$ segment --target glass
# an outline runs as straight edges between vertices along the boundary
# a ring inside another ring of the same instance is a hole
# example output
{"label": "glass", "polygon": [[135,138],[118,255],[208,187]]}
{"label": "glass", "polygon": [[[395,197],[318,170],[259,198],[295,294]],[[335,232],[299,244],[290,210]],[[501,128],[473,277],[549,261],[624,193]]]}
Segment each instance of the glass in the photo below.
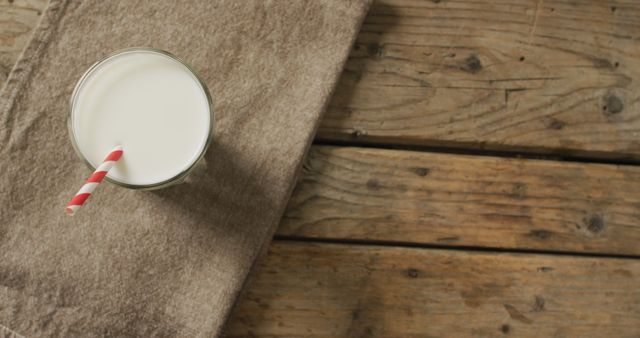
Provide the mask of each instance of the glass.
{"label": "glass", "polygon": [[202,88],[208,102],[209,118],[209,132],[203,148],[201,152],[196,158],[191,165],[173,177],[164,181],[156,183],[144,185],[131,184],[118,181],[110,178],[106,175],[105,180],[120,186],[131,189],[139,189],[148,190],[164,188],[176,184],[181,183],[196,166],[201,163],[212,139],[214,122],[214,118],[212,100],[208,89],[205,83],[189,64],[172,54],[166,51],[158,49],[142,47],[135,47],[121,50],[114,52],[93,64],[81,77],[74,89],[71,99],[67,126],[68,126],[71,142],[76,153],[85,164],[93,171],[96,169],[82,153],[78,144],[73,126],[74,108],[78,95],[84,84],[91,74],[101,66],[113,58],[128,53],[136,53],[141,52],[161,54],[174,60],[186,67],[188,71],[192,74]]}

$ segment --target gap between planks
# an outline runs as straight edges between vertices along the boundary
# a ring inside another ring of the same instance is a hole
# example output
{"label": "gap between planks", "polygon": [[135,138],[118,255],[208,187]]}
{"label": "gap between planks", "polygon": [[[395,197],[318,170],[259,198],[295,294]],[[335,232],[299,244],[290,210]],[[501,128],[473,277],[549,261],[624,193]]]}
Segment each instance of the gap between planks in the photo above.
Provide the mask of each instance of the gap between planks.
{"label": "gap between planks", "polygon": [[357,239],[323,238],[283,235],[274,235],[273,240],[278,242],[289,243],[333,244],[338,245],[368,247],[378,247],[399,248],[429,250],[442,250],[503,254],[543,255],[594,258],[605,258],[635,260],[640,260],[640,255],[635,255],[589,252],[581,252],[554,250],[528,249],[471,246],[422,243],[397,241],[375,240],[365,239],[361,240]]}
{"label": "gap between planks", "polygon": [[521,148],[513,148],[509,149],[501,148],[492,148],[489,146],[475,143],[454,145],[448,144],[444,145],[434,144],[430,145],[426,144],[406,144],[370,141],[365,139],[353,139],[349,140],[316,138],[312,145],[321,146],[348,147],[354,147],[389,150],[404,150],[417,152],[438,153],[457,155],[464,155],[490,157],[526,159],[598,164],[621,165],[640,166],[640,159],[606,157],[612,154],[608,153],[593,156],[593,152],[589,153],[569,155],[563,153],[561,149],[557,149],[557,153],[551,153],[543,151],[535,152]]}

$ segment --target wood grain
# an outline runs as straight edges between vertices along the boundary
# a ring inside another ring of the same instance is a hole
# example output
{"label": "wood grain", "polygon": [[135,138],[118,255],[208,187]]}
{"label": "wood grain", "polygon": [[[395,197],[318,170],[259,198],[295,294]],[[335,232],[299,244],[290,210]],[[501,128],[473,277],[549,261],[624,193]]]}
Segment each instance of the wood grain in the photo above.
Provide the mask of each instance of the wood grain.
{"label": "wood grain", "polygon": [[640,5],[636,0],[618,1],[587,0],[581,1],[551,0],[476,1],[462,0],[424,1],[417,0],[377,0],[367,17],[335,95],[319,132],[319,138],[327,140],[353,140],[391,144],[412,144],[454,147],[520,150],[606,157],[640,158]]}
{"label": "wood grain", "polygon": [[230,337],[264,336],[272,337],[637,337],[640,332],[637,323],[640,313],[640,262],[636,260],[602,259],[579,257],[515,254],[473,253],[450,250],[426,250],[388,247],[317,244],[276,241],[258,271],[229,329]]}
{"label": "wood grain", "polygon": [[[533,0],[492,1],[444,0],[432,1],[408,0],[377,0],[366,19],[318,134],[319,139],[332,140],[527,151],[599,157],[640,159],[640,4],[634,0],[601,1]],[[0,4],[0,76],[4,77],[15,61],[37,21],[37,15],[45,6],[46,0],[17,0]]]}
{"label": "wood grain", "polygon": [[639,167],[536,160],[443,154],[407,151],[343,147],[314,146],[303,168],[303,173],[278,231],[278,235],[300,237],[390,241],[446,245],[568,251],[640,255],[640,171]]}

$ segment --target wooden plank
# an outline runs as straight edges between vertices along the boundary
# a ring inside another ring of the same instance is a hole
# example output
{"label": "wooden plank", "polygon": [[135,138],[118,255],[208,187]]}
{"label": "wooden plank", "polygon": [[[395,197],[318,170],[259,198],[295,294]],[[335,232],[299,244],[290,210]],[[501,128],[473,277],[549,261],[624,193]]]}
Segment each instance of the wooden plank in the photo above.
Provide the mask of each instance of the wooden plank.
{"label": "wooden plank", "polygon": [[27,43],[48,1],[46,0],[2,0],[0,3],[0,86],[1,88],[18,57]]}
{"label": "wooden plank", "polygon": [[634,0],[618,1],[587,0],[581,1],[550,0],[478,1],[459,0],[437,1],[402,0],[377,0],[365,22],[319,133],[321,139],[371,142],[535,151],[589,156],[640,158],[640,3]]}
{"label": "wooden plank", "polygon": [[638,320],[640,316],[640,261],[632,260],[519,254],[472,253],[453,250],[430,250],[387,247],[317,244],[275,241],[267,259],[260,265],[245,298],[231,322],[229,330],[229,337],[263,336],[268,337],[560,337],[637,337],[640,332]]}
{"label": "wooden plank", "polygon": [[303,168],[303,172],[278,232],[282,236],[390,241],[462,246],[481,246],[501,248],[569,251],[637,255],[640,251],[640,167],[445,154],[405,151],[343,147],[314,146]]}
{"label": "wooden plank", "polygon": [[[613,158],[640,158],[640,4],[634,0],[601,1],[529,0],[498,1],[488,0],[456,0],[430,1],[408,0],[377,0],[366,20],[319,132],[319,139],[533,151]],[[46,0],[16,0],[13,4],[0,2],[0,73],[5,74],[11,67],[37,20],[36,14],[44,7]]]}

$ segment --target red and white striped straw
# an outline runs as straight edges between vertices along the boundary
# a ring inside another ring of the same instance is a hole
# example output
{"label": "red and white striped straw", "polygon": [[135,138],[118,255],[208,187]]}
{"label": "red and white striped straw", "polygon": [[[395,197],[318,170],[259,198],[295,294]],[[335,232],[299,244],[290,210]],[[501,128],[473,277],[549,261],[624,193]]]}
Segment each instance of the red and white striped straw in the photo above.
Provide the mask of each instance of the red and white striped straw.
{"label": "red and white striped straw", "polygon": [[66,206],[65,210],[68,215],[73,216],[89,197],[97,186],[102,181],[109,171],[121,157],[123,153],[122,146],[116,146],[108,155],[89,178],[87,179],[85,183],[78,192]]}

